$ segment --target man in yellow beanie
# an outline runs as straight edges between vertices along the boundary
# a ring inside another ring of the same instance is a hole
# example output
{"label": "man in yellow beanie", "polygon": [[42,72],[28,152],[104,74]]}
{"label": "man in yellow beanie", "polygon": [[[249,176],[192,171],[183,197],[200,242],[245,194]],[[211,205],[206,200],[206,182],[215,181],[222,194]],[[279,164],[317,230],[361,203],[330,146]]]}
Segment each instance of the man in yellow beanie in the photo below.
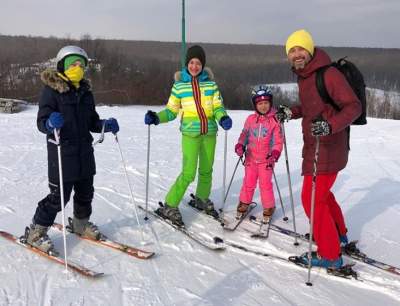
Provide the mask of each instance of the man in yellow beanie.
{"label": "man in yellow beanie", "polygon": [[314,54],[314,43],[312,38],[310,34],[306,30],[302,29],[294,32],[288,38],[286,44],[286,52],[289,59],[295,69],[300,69],[304,68],[307,63],[311,60],[311,58]]}
{"label": "man in yellow beanie", "polygon": [[[348,126],[361,114],[361,103],[346,80],[343,74],[331,65],[331,59],[322,49],[315,47],[312,37],[306,30],[302,29],[292,33],[288,38],[286,44],[286,54],[293,71],[298,77],[299,99],[300,103],[289,108],[281,105],[276,116],[281,122],[285,120],[302,118],[302,124],[304,144],[302,154],[303,158],[302,167],[303,183],[301,196],[304,209],[310,219],[311,204],[314,205],[314,219],[313,234],[318,250],[311,255],[311,265],[329,268],[340,268],[343,264],[341,253],[341,244],[348,244],[347,230],[341,209],[331,190],[339,171],[346,167],[348,157],[349,147]],[[327,67],[323,77],[327,91],[338,108],[334,108],[331,104],[325,103],[318,91],[316,81],[316,72],[323,67]],[[313,184],[313,162],[319,152],[318,160],[315,174],[316,178],[314,204],[311,203]],[[298,258],[304,264],[308,265],[309,261],[307,252]],[[316,149],[316,142],[321,137],[318,153]]]}

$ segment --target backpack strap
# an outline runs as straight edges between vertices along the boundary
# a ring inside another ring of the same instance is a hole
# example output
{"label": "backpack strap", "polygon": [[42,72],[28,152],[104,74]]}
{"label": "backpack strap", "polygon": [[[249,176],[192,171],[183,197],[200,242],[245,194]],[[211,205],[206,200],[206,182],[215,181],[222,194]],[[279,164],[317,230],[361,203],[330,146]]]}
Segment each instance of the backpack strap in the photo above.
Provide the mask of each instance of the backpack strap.
{"label": "backpack strap", "polygon": [[[326,88],[324,77],[325,72],[329,67],[334,66],[336,65],[334,64],[330,64],[332,65],[327,65],[320,68],[316,71],[316,85],[318,92],[320,96],[324,102],[331,105],[336,111],[340,111],[341,110],[338,106],[333,100],[330,96]],[[346,126],[347,136],[347,144],[349,151],[350,149],[350,126],[348,126],[347,128]]]}
{"label": "backpack strap", "polygon": [[319,68],[316,72],[316,85],[318,92],[320,96],[324,102],[331,105],[336,111],[340,111],[340,109],[333,100],[330,96],[326,88],[324,77],[325,72],[329,67],[333,66],[332,63],[331,65],[327,65]]}

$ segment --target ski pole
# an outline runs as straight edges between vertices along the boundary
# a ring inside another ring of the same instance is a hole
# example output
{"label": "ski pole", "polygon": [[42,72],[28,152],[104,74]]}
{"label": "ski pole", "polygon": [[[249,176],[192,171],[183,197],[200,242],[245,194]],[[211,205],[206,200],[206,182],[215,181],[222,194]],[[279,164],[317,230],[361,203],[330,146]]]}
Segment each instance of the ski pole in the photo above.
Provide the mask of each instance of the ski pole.
{"label": "ski pole", "polygon": [[275,172],[273,167],[272,166],[272,171],[275,183],[275,185],[277,189],[279,197],[282,210],[284,216],[283,219],[284,221],[288,221],[288,217],[286,216],[284,208],[281,194],[280,190],[276,177]]}
{"label": "ski pole", "polygon": [[95,142],[94,142],[92,146],[93,146],[93,147],[99,143],[102,143],[104,141],[105,137],[104,138],[105,128],[105,120],[103,120],[101,132],[99,139]]}
{"label": "ski pole", "polygon": [[68,273],[67,247],[66,238],[65,214],[65,207],[64,209],[65,204],[64,195],[63,176],[62,167],[61,146],[59,132],[59,130],[55,129],[54,130],[55,142],[52,142],[57,145],[58,160],[59,176],[59,188],[61,203],[62,226],[63,240],[64,250],[65,272]]}
{"label": "ski pole", "polygon": [[227,156],[227,137],[228,133],[226,129],[225,131],[224,144],[224,158],[223,173],[223,177],[222,196],[222,208],[220,209],[221,213],[221,217],[223,220],[224,214],[225,194],[226,186],[226,174]]}
{"label": "ski pole", "polygon": [[121,159],[122,164],[124,169],[126,179],[128,187],[130,191],[131,199],[133,205],[137,223],[140,229],[141,234],[142,238],[142,242],[144,243],[144,239],[143,230],[141,224],[139,220],[138,214],[135,202],[134,201],[133,191],[130,183],[128,173],[126,167],[125,159],[124,159],[120,144],[119,143],[117,133],[115,133],[114,136],[115,136],[115,140],[117,144],[119,151]]}
{"label": "ski pole", "polygon": [[286,165],[288,180],[289,192],[290,196],[291,206],[292,212],[293,224],[295,235],[294,239],[295,239],[294,245],[296,246],[300,245],[299,244],[297,240],[297,234],[296,225],[295,214],[294,205],[292,188],[290,172],[289,165],[288,157],[287,146],[285,131],[284,123],[283,121],[281,125],[282,127],[282,132],[284,141],[284,145],[285,157]]}
{"label": "ski pole", "polygon": [[148,219],[148,204],[149,186],[149,171],[150,153],[150,125],[148,125],[148,129],[147,146],[147,158],[146,177],[146,187],[145,206],[145,216],[144,220],[147,221]]}
{"label": "ski pole", "polygon": [[306,283],[307,286],[312,286],[312,284],[310,280],[311,268],[311,262],[312,242],[313,234],[314,218],[315,198],[316,188],[317,166],[318,159],[319,155],[319,149],[320,141],[319,136],[316,136],[316,147],[315,151],[313,167],[312,188],[311,198],[310,227],[309,243],[308,260],[308,279]]}
{"label": "ski pole", "polygon": [[238,160],[234,169],[233,173],[231,177],[230,182],[227,189],[226,194],[225,193],[223,204],[225,204],[226,200],[230,190],[234,177],[238,167],[240,161],[241,163],[241,160],[243,165],[243,159],[241,155],[238,159]]}

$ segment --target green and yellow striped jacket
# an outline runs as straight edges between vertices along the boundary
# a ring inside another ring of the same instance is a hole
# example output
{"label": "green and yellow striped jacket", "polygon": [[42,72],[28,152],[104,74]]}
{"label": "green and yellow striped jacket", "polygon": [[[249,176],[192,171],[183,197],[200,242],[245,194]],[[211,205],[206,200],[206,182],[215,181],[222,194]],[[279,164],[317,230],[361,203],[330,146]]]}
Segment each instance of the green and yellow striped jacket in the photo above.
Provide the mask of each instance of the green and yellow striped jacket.
{"label": "green and yellow striped jacket", "polygon": [[202,134],[207,135],[216,135],[218,128],[217,123],[222,117],[227,115],[222,102],[222,98],[217,85],[213,79],[213,74],[209,68],[205,68],[197,78],[196,83],[188,72],[185,67],[182,71],[175,73],[175,82],[172,88],[171,93],[166,108],[157,114],[161,123],[165,123],[174,120],[181,110],[181,122],[180,131],[185,135],[194,137]]}

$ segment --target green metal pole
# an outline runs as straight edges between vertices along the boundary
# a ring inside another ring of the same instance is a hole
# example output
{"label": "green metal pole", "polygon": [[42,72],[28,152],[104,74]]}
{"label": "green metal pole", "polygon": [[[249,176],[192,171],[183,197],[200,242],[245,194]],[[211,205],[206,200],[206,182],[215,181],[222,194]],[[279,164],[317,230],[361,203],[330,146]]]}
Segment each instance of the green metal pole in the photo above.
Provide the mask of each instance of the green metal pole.
{"label": "green metal pole", "polygon": [[185,31],[185,0],[182,0],[182,25],[181,30],[182,34],[181,49],[181,65],[183,69],[185,66],[185,56],[186,50]]}

